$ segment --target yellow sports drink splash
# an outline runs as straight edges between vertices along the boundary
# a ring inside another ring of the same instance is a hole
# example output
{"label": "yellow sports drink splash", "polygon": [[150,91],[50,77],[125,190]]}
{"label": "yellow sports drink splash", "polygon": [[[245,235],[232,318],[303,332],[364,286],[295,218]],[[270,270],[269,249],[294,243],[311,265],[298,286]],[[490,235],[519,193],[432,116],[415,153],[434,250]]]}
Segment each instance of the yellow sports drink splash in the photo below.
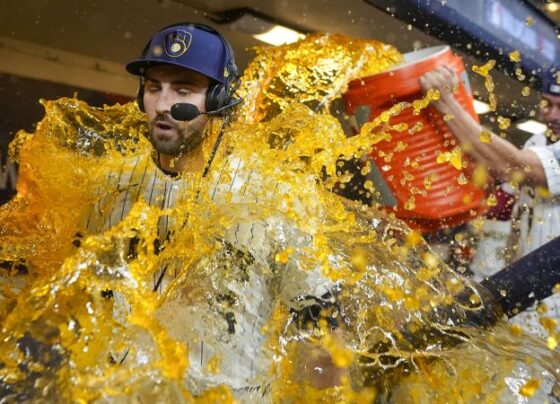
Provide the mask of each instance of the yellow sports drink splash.
{"label": "yellow sports drink splash", "polygon": [[[381,210],[348,201],[332,192],[334,185],[350,180],[340,161],[361,156],[388,134],[377,131],[380,121],[413,106],[398,105],[362,127],[359,134],[348,139],[328,108],[350,80],[377,72],[401,62],[400,53],[387,45],[335,35],[313,35],[295,44],[258,50],[243,79],[244,102],[228,125],[208,176],[196,172],[169,178],[154,165],[144,116],[133,103],[96,109],[72,98],[44,102],[46,114],[34,134],[19,133],[11,147],[22,168],[17,197],[0,209],[0,262],[14,276],[3,279],[0,312],[0,395],[14,402],[84,402],[141,401],[152,402],[373,402],[448,402],[520,400],[546,392],[557,376],[558,352],[503,321],[491,295],[446,267],[430,250],[419,234]],[[208,159],[223,122],[216,118],[207,126],[205,152]]]}

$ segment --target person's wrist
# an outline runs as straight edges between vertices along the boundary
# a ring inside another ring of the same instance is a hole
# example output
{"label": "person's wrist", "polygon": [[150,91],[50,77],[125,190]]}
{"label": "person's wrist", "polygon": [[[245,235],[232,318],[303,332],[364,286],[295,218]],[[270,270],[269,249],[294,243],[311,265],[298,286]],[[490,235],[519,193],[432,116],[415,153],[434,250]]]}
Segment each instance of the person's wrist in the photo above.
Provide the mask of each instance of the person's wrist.
{"label": "person's wrist", "polygon": [[448,93],[441,92],[439,100],[435,101],[434,104],[435,108],[443,115],[447,114],[451,114],[453,112],[453,108],[456,106],[457,102],[453,95]]}

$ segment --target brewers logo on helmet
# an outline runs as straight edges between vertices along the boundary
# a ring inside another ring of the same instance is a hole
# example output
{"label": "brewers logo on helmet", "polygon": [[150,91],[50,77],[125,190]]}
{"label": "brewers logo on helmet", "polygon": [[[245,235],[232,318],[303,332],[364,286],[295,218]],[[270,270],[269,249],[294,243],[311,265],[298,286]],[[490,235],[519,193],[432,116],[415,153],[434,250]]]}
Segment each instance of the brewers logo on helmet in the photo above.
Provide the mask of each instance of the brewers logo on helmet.
{"label": "brewers logo on helmet", "polygon": [[165,37],[165,41],[164,48],[168,56],[173,57],[178,57],[184,54],[188,49],[192,41],[192,34],[183,30],[177,30],[170,33]]}

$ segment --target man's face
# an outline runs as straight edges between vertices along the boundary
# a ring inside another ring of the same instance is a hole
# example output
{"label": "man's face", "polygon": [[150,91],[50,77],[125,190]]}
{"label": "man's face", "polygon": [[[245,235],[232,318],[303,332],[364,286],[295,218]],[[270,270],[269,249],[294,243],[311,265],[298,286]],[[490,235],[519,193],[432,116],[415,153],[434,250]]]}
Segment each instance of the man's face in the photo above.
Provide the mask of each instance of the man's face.
{"label": "man's face", "polygon": [[556,136],[560,136],[560,95],[543,94],[543,99],[541,103],[539,114],[539,119],[549,127],[553,132]]}
{"label": "man's face", "polygon": [[209,119],[206,115],[201,115],[188,122],[174,120],[170,115],[171,106],[177,103],[190,103],[198,107],[201,112],[205,112],[205,102],[209,83],[209,79],[203,75],[187,69],[170,65],[158,65],[148,69],[145,76],[144,91],[144,106],[148,118],[149,130],[149,139],[156,150],[160,153],[172,156],[178,156],[183,153],[187,153],[198,145],[202,140],[203,129]]}

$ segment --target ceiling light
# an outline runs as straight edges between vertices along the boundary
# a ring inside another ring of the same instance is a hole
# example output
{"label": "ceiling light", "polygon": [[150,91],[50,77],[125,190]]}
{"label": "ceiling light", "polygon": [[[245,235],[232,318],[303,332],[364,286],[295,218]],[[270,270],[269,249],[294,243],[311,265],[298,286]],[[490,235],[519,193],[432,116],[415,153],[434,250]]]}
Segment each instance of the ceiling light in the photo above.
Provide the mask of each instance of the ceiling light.
{"label": "ceiling light", "polygon": [[292,43],[304,38],[306,36],[296,31],[279,25],[275,25],[275,26],[265,33],[253,35],[253,37],[263,42],[276,46]]}
{"label": "ceiling light", "polygon": [[475,112],[479,115],[481,115],[490,112],[490,108],[489,104],[482,102],[478,100],[474,100],[473,103]]}
{"label": "ceiling light", "polygon": [[526,132],[534,134],[543,133],[546,131],[547,127],[546,125],[537,121],[533,120],[527,120],[527,121],[517,124],[516,125],[517,128]]}
{"label": "ceiling light", "polygon": [[228,24],[230,29],[248,34],[263,42],[277,46],[284,44],[292,43],[304,37],[307,31],[260,12],[247,8],[240,8],[219,12],[215,12],[208,16],[213,22],[220,24]]}
{"label": "ceiling light", "polygon": [[555,12],[559,10],[560,10],[560,4],[556,2],[551,2],[553,3],[550,3],[545,6],[548,11],[551,12]]}

